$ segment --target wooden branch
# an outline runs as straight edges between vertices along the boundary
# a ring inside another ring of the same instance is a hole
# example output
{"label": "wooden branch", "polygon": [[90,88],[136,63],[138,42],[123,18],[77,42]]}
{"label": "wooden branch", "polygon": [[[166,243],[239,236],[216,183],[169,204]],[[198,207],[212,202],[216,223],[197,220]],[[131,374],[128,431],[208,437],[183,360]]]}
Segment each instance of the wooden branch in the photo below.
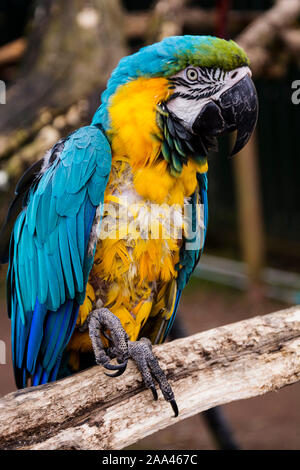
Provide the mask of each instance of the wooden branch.
{"label": "wooden branch", "polygon": [[104,375],[103,368],[96,366],[81,373],[57,382],[12,393],[0,400],[0,449],[121,449],[171,424],[217,405],[252,397],[277,390],[300,379],[300,306],[289,309],[228,325],[155,347],[155,351],[163,368],[168,371],[168,377],[173,387],[180,411],[179,418],[174,419],[170,406],[160,397],[157,402],[153,402],[151,393],[142,386],[140,375],[132,362],[123,376],[112,379]]}
{"label": "wooden branch", "polygon": [[[197,33],[202,33],[210,32],[214,29],[216,22],[216,9],[205,9],[197,7],[183,7],[180,15],[183,25]],[[124,24],[125,34],[127,38],[144,37],[147,32],[150,15],[152,14],[147,11],[133,11],[124,15]],[[13,62],[19,61],[23,56],[27,46],[27,42],[26,38],[22,37],[0,47],[0,66],[6,65]],[[240,11],[231,9],[228,13],[228,33],[235,34],[254,20],[261,14],[261,11],[251,10],[244,10]]]}
{"label": "wooden branch", "polygon": [[183,23],[182,13],[183,9],[190,0],[157,0],[152,12],[151,12],[148,23],[148,28],[146,38],[146,43],[152,43],[156,41],[159,41],[166,37],[176,35],[182,35]]}
{"label": "wooden branch", "polygon": [[[300,0],[277,0],[272,8],[265,12],[257,11],[245,11],[229,10],[228,15],[228,32],[232,38],[238,33],[236,40],[247,52],[251,60],[251,67],[254,74],[258,76],[267,70],[270,76],[275,76],[286,68],[278,66],[278,47],[272,55],[270,49],[278,37],[285,46],[282,55],[279,56],[279,63],[284,56],[287,63],[291,54],[297,59],[299,55],[299,30],[292,27],[300,13]],[[134,12],[125,14],[125,33],[128,38],[140,37],[145,38],[148,43],[159,40],[168,35],[175,34],[181,34],[184,26],[195,34],[205,34],[215,30],[216,22],[216,9],[205,9],[197,7],[191,7],[181,0],[158,0],[153,12]]]}
{"label": "wooden branch", "polygon": [[293,25],[296,21],[300,13],[300,0],[277,0],[272,8],[268,10],[251,23],[245,29],[236,39],[239,45],[245,49],[250,58],[252,72],[257,75],[263,72],[266,66],[269,66],[272,58],[267,49],[274,41],[279,34],[287,28]]}
{"label": "wooden branch", "polygon": [[[20,68],[20,75],[16,82],[7,88],[7,104],[0,109],[0,159],[1,169],[8,176],[11,189],[15,186],[16,182],[27,167],[43,156],[48,149],[58,140],[83,125],[89,124],[92,116],[100,103],[100,96],[106,85],[109,75],[121,57],[127,54],[123,29],[123,15],[120,0],[66,0],[62,3],[58,0],[39,0],[38,11],[27,39],[27,47]],[[0,223],[5,215],[9,199],[4,191],[0,191]]]}
{"label": "wooden branch", "polygon": [[251,24],[246,28],[240,36],[240,40],[245,48],[254,47],[259,43],[263,47],[270,43],[278,31],[287,25],[295,23],[300,12],[300,0],[277,0],[274,6],[259,17]]}
{"label": "wooden branch", "polygon": [[[216,9],[205,9],[198,7],[191,7],[185,6],[180,11],[180,19],[183,25],[194,33],[199,34],[211,33],[214,29],[216,24]],[[125,16],[124,26],[125,28],[125,33],[128,38],[142,37],[146,36],[149,25],[149,20],[152,14],[152,12],[142,11],[140,12],[128,12]],[[231,35],[237,33],[260,15],[262,14],[261,11],[246,11],[230,10],[228,13],[228,31]]]}
{"label": "wooden branch", "polygon": [[23,55],[25,51],[27,46],[27,42],[25,38],[19,38],[1,47],[0,48],[0,66],[2,66],[18,61]]}
{"label": "wooden branch", "polygon": [[28,38],[28,45],[17,82],[8,89],[7,104],[0,115],[0,161],[7,159],[36,136],[43,127],[51,124],[54,118],[67,112],[71,106],[98,90],[100,95],[112,70],[118,62],[127,52],[125,45],[122,25],[123,19],[120,0],[92,0],[66,0],[62,2],[55,0],[40,0],[38,7],[39,11]]}
{"label": "wooden branch", "polygon": [[300,29],[296,28],[292,28],[288,29],[284,29],[280,31],[280,36],[283,41],[285,45],[294,56],[297,61],[299,62],[300,52]]}

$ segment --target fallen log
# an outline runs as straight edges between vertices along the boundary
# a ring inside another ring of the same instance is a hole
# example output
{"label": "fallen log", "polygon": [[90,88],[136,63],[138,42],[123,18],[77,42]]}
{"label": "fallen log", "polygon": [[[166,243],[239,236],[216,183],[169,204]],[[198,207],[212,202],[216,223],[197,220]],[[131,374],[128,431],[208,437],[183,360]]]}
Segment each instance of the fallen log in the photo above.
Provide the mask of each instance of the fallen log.
{"label": "fallen log", "polygon": [[102,367],[96,366],[73,376],[53,383],[12,393],[0,400],[0,449],[121,449],[147,436],[180,420],[215,406],[264,394],[298,381],[300,377],[300,306],[217,328],[155,347],[155,351],[172,385],[180,411],[178,419],[173,417],[171,409],[161,396],[157,402],[153,401],[151,392],[145,389],[135,365],[130,363],[124,375],[114,379],[106,377]]}

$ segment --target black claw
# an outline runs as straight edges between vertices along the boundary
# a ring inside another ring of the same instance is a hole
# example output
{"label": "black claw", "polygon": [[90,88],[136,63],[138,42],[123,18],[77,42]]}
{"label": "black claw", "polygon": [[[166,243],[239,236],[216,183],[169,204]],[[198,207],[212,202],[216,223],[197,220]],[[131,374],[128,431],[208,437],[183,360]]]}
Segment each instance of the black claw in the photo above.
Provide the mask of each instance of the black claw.
{"label": "black claw", "polygon": [[156,401],[158,400],[158,396],[156,388],[153,386],[151,386],[150,389],[153,395],[154,400]]}
{"label": "black claw", "polygon": [[124,366],[118,370],[117,371],[116,373],[110,374],[109,374],[105,372],[105,376],[106,375],[109,377],[117,377],[122,375],[125,371],[127,367],[127,361]]}
{"label": "black claw", "polygon": [[120,364],[116,365],[115,365],[108,363],[103,364],[104,367],[109,370],[122,370],[122,374],[125,371],[127,364],[128,361],[126,361]]}
{"label": "black claw", "polygon": [[177,404],[175,400],[173,398],[170,402],[171,405],[174,412],[174,414],[175,416],[173,417],[177,417],[179,413],[179,412]]}
{"label": "black claw", "polygon": [[119,358],[117,358],[117,363],[121,365],[122,364],[126,364],[127,366],[128,361],[128,357],[125,357],[125,360],[123,361]]}

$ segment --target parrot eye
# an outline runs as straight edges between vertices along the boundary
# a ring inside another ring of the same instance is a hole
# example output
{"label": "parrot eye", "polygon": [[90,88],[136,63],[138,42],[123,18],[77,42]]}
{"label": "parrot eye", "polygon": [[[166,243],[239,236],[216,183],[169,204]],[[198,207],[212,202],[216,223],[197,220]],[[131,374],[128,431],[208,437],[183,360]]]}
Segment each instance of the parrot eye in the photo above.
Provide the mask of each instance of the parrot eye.
{"label": "parrot eye", "polygon": [[188,70],[187,68],[186,75],[187,79],[191,81],[196,81],[198,78],[198,73],[197,69],[193,68],[189,68]]}

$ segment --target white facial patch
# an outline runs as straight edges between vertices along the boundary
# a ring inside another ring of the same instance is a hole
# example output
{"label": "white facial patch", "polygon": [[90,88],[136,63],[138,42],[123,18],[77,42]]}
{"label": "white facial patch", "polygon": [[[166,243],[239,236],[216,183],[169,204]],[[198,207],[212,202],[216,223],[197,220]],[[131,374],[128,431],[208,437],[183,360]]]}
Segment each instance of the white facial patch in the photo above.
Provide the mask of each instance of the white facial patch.
{"label": "white facial patch", "polygon": [[201,110],[208,102],[218,100],[220,96],[247,75],[252,76],[249,67],[245,66],[237,68],[231,71],[226,72],[220,68],[214,69],[210,68],[196,67],[190,66],[170,78],[170,82],[174,87],[173,94],[167,104],[167,108],[175,115],[184,122],[187,128],[191,131],[196,118]]}

